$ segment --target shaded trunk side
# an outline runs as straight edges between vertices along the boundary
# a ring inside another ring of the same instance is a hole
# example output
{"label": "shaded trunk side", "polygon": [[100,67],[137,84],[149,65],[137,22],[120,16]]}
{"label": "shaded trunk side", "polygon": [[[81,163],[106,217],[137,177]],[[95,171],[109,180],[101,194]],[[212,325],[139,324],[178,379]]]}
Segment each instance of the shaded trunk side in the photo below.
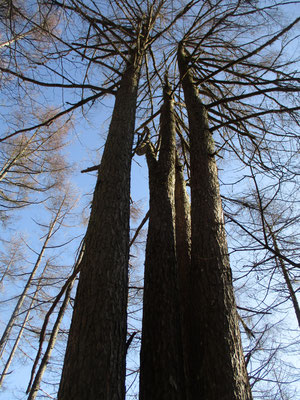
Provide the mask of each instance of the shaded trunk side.
{"label": "shaded trunk side", "polygon": [[181,400],[185,399],[184,377],[182,355],[180,320],[177,280],[177,269],[175,247],[175,218],[174,207],[175,163],[175,122],[173,112],[173,101],[170,97],[170,90],[164,89],[164,103],[161,114],[160,130],[162,140],[159,158],[157,162],[150,143],[146,152],[149,171],[150,205],[149,223],[146,250],[144,289],[143,316],[140,373],[140,391],[139,396],[140,400]]}
{"label": "shaded trunk side", "polygon": [[126,348],[128,273],[129,245],[129,216],[131,155],[135,121],[135,115],[140,64],[140,59],[137,59],[126,67],[116,98],[112,118],[95,188],[89,224],[87,229],[85,251],[81,264],[81,269],[60,387],[58,396],[58,400],[123,400],[125,396],[125,370]]}
{"label": "shaded trunk side", "polygon": [[189,327],[189,338],[190,398],[202,400],[247,400],[252,398],[245,365],[241,342],[232,282],[220,194],[216,162],[214,156],[214,142],[208,126],[208,118],[206,110],[200,100],[189,69],[186,55],[181,44],[178,51],[178,62],[188,115],[190,136],[191,192],[192,245],[191,254],[191,278],[190,291],[191,303]]}
{"label": "shaded trunk side", "polygon": [[190,295],[189,291],[191,254],[191,233],[190,200],[186,188],[183,167],[180,162],[177,153],[176,155],[175,189],[175,200],[176,242],[176,251],[178,270],[178,280],[179,296],[181,317],[182,337],[184,360],[185,381],[188,382],[189,377],[187,353],[188,353],[188,340],[187,333],[189,305]]}

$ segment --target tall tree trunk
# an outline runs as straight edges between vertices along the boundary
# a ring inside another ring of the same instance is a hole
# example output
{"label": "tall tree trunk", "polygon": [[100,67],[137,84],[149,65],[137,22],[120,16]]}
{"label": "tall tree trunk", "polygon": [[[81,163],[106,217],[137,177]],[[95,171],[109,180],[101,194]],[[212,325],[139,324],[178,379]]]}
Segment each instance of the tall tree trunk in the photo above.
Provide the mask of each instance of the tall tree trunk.
{"label": "tall tree trunk", "polygon": [[176,156],[175,191],[175,200],[176,222],[176,248],[178,268],[179,282],[182,287],[182,292],[187,296],[187,285],[190,268],[191,240],[191,229],[190,206],[190,200],[186,190],[186,185],[183,171],[183,167],[180,162],[178,156]]}
{"label": "tall tree trunk", "polygon": [[219,187],[217,169],[214,154],[214,142],[208,126],[208,117],[205,107],[199,99],[197,89],[193,82],[193,78],[188,65],[188,58],[181,43],[178,50],[178,62],[188,115],[190,138],[191,190],[191,214],[192,234],[190,296],[189,347],[190,399],[213,400],[219,399],[226,400],[247,400],[252,398],[245,365],[240,336],[230,268]]}
{"label": "tall tree trunk", "polygon": [[150,143],[147,148],[147,159],[149,171],[150,203],[148,232],[146,250],[144,290],[143,317],[140,374],[140,400],[185,400],[184,374],[183,369],[177,274],[177,269],[175,245],[175,212],[174,208],[175,172],[175,123],[173,111],[173,102],[170,89],[167,85],[164,91],[164,104],[161,111],[160,131],[161,135],[161,148],[158,162]]}
{"label": "tall tree trunk", "polygon": [[188,318],[190,295],[189,290],[191,259],[191,233],[190,200],[186,190],[186,185],[184,176],[183,167],[180,162],[177,153],[176,155],[175,189],[175,190],[176,240],[176,251],[178,270],[178,279],[179,295],[181,318],[182,334],[184,370],[185,372],[185,382],[188,382],[189,378],[188,363],[187,355],[188,351],[188,340],[187,331],[184,327],[188,326]]}
{"label": "tall tree trunk", "polygon": [[101,400],[123,400],[125,396],[125,380],[127,296],[128,287],[129,230],[130,178],[132,144],[134,132],[137,93],[141,56],[132,57],[123,75],[117,95],[108,135],[99,171],[93,199],[90,219],[86,235],[85,251],[81,264],[81,269],[61,381],[58,396],[58,400]]}

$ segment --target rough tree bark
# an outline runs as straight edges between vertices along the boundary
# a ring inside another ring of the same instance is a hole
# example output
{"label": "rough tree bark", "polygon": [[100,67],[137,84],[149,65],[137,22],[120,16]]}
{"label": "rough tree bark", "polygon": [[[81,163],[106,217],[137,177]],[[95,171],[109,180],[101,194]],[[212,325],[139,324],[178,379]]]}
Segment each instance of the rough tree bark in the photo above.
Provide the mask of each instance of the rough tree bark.
{"label": "rough tree bark", "polygon": [[247,400],[252,398],[243,355],[232,283],[219,187],[217,168],[214,155],[214,142],[209,129],[207,112],[198,95],[197,89],[194,84],[187,54],[182,43],[178,50],[178,63],[188,116],[190,137],[191,198],[191,213],[192,235],[190,289],[190,317],[188,330],[189,340],[189,398],[203,400]]}
{"label": "rough tree bark", "polygon": [[184,176],[183,167],[180,162],[177,153],[176,158],[175,187],[175,197],[176,245],[176,251],[178,270],[178,280],[179,296],[181,317],[183,353],[184,368],[185,376],[185,380],[187,383],[189,379],[188,362],[187,356],[188,350],[188,343],[187,330],[183,328],[188,325],[188,317],[190,296],[189,291],[191,255],[191,233],[190,200],[187,193],[185,180]]}
{"label": "rough tree bark", "polygon": [[175,248],[175,200],[174,196],[175,186],[175,121],[173,111],[173,101],[170,88],[167,84],[164,90],[164,102],[161,112],[160,128],[161,138],[161,147],[158,161],[156,160],[152,146],[148,143],[146,155],[149,171],[150,205],[149,223],[146,250],[144,289],[143,318],[141,354],[140,377],[140,400],[185,400],[184,374],[183,367],[178,293],[176,253]]}
{"label": "rough tree bark", "polygon": [[134,132],[137,92],[141,59],[141,55],[135,51],[122,77],[116,99],[108,135],[99,171],[93,199],[90,219],[86,235],[85,251],[81,264],[79,281],[59,392],[58,400],[92,400],[96,399],[107,400],[123,400],[125,396],[125,379],[127,296],[128,276],[129,239],[130,172],[132,144]]}
{"label": "rough tree bark", "polygon": [[180,162],[178,156],[176,157],[175,190],[175,201],[176,223],[176,248],[178,268],[179,284],[181,287],[180,291],[184,294],[184,298],[187,294],[187,287],[189,279],[191,246],[191,230],[190,207],[190,200],[186,190],[186,185],[183,171],[183,167]]}

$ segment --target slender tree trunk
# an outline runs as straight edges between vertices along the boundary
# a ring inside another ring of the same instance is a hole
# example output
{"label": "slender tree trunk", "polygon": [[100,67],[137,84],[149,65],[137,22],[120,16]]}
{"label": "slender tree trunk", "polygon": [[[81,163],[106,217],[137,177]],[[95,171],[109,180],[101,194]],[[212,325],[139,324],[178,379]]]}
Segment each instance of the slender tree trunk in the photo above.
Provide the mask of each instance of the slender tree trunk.
{"label": "slender tree trunk", "polygon": [[[300,327],[300,309],[295,290],[294,289],[289,275],[288,268],[287,270],[284,260],[280,257],[275,256],[277,257],[275,258],[278,269],[280,269],[282,273],[292,301],[295,313],[298,323],[299,329]],[[281,252],[278,246],[276,235],[273,231],[271,226],[267,223],[267,226],[271,236],[273,243],[275,252],[276,251],[279,255]]]}
{"label": "slender tree trunk", "polygon": [[175,211],[174,207],[175,173],[175,122],[173,112],[173,101],[170,94],[170,90],[168,86],[164,90],[164,104],[161,111],[160,129],[162,142],[158,162],[149,143],[147,150],[147,159],[149,171],[150,200],[149,223],[146,250],[144,290],[143,315],[140,373],[140,400],[185,400],[185,392],[182,351],[178,294],[177,269],[175,245]]}
{"label": "slender tree trunk", "polygon": [[2,167],[0,171],[0,182],[3,182],[2,181],[11,170],[11,169],[18,161],[26,156],[26,152],[29,146],[33,141],[37,135],[38,131],[38,128],[34,133],[24,144],[21,142],[18,144],[19,148],[15,153],[10,156],[10,157]]}
{"label": "slender tree trunk", "polygon": [[187,356],[188,350],[188,343],[187,330],[183,328],[188,325],[188,318],[190,294],[189,290],[191,259],[191,229],[190,206],[190,200],[186,190],[186,185],[182,166],[177,155],[176,156],[175,189],[175,203],[176,225],[176,252],[178,268],[178,281],[181,319],[184,362],[185,380],[187,383],[189,379],[188,362]]}
{"label": "slender tree trunk", "polygon": [[[2,285],[2,283],[4,279],[8,274],[11,268],[15,261],[15,257],[17,253],[18,249],[16,247],[13,251],[13,253],[10,258],[10,259],[7,264],[5,270],[2,275],[0,279],[0,288]],[[0,357],[1,359],[1,354]]]}
{"label": "slender tree trunk", "polygon": [[191,246],[191,229],[190,206],[190,200],[186,190],[186,186],[183,172],[183,168],[177,156],[176,158],[175,202],[176,218],[176,250],[180,285],[183,285],[182,290],[185,295],[187,295],[187,289],[189,279]]}
{"label": "slender tree trunk", "polygon": [[2,385],[3,381],[7,374],[7,372],[9,368],[15,354],[18,348],[19,343],[21,339],[26,325],[30,315],[32,309],[36,299],[38,293],[40,289],[40,284],[48,266],[47,262],[42,273],[40,277],[39,278],[37,286],[32,298],[24,319],[20,328],[12,349],[8,358],[6,362],[0,378],[0,388]]}
{"label": "slender tree trunk", "polygon": [[42,359],[38,370],[32,384],[27,400],[35,400],[39,390],[42,379],[47,367],[51,354],[56,342],[59,329],[61,323],[65,312],[69,303],[71,292],[75,280],[75,276],[74,278],[70,283],[66,291],[65,296],[52,330],[46,350],[44,355]]}
{"label": "slender tree trunk", "polygon": [[214,154],[214,142],[208,126],[208,119],[205,107],[200,100],[188,64],[188,58],[181,43],[178,52],[178,62],[188,115],[190,138],[191,190],[191,213],[192,235],[191,262],[190,299],[189,344],[190,399],[213,400],[247,400],[252,398],[245,365],[241,342],[231,276],[219,187],[217,169]]}
{"label": "slender tree trunk", "polygon": [[20,312],[22,306],[26,298],[27,293],[31,285],[36,272],[39,267],[44,254],[47,248],[48,243],[53,233],[54,228],[58,220],[64,202],[62,202],[59,209],[50,224],[49,229],[41,250],[36,261],[32,271],[28,279],[21,295],[20,295],[16,305],[8,322],[0,340],[0,354],[2,354],[3,350],[8,339],[15,322]]}
{"label": "slender tree trunk", "polygon": [[85,251],[81,264],[81,269],[61,381],[58,396],[58,400],[123,400],[125,396],[125,375],[127,311],[129,241],[130,170],[131,166],[131,155],[135,121],[135,114],[140,65],[140,55],[132,58],[123,75],[116,98],[113,114],[96,184],[89,223],[87,230]]}

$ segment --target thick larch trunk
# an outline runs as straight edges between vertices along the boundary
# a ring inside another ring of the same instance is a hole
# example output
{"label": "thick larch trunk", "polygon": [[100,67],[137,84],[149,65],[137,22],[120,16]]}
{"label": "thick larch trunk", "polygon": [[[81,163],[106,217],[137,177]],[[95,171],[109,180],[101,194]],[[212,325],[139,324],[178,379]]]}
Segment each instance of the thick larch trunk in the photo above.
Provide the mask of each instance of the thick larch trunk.
{"label": "thick larch trunk", "polygon": [[99,171],[93,199],[90,219],[85,240],[85,251],[80,266],[80,274],[60,387],[58,396],[58,400],[123,400],[125,396],[126,332],[129,243],[129,219],[131,155],[135,121],[135,115],[140,62],[137,56],[134,61],[129,63],[124,73],[118,90],[108,135]]}
{"label": "thick larch trunk", "polygon": [[190,301],[191,305],[189,327],[189,398],[193,400],[248,400],[252,398],[245,365],[241,342],[232,282],[220,194],[216,162],[214,156],[214,142],[208,126],[208,119],[205,107],[199,99],[196,87],[193,83],[193,79],[183,45],[179,45],[178,62],[188,115],[190,138],[191,198],[191,213],[192,235],[190,289]]}
{"label": "thick larch trunk", "polygon": [[161,124],[160,129],[162,142],[158,162],[156,159],[151,144],[148,145],[147,154],[147,159],[149,171],[150,203],[149,223],[146,250],[144,290],[143,317],[140,376],[140,400],[185,400],[185,395],[179,308],[178,293],[176,253],[175,248],[175,213],[174,206],[175,176],[175,122],[173,112],[173,101],[170,96],[170,89],[164,88],[164,103],[161,113]]}

